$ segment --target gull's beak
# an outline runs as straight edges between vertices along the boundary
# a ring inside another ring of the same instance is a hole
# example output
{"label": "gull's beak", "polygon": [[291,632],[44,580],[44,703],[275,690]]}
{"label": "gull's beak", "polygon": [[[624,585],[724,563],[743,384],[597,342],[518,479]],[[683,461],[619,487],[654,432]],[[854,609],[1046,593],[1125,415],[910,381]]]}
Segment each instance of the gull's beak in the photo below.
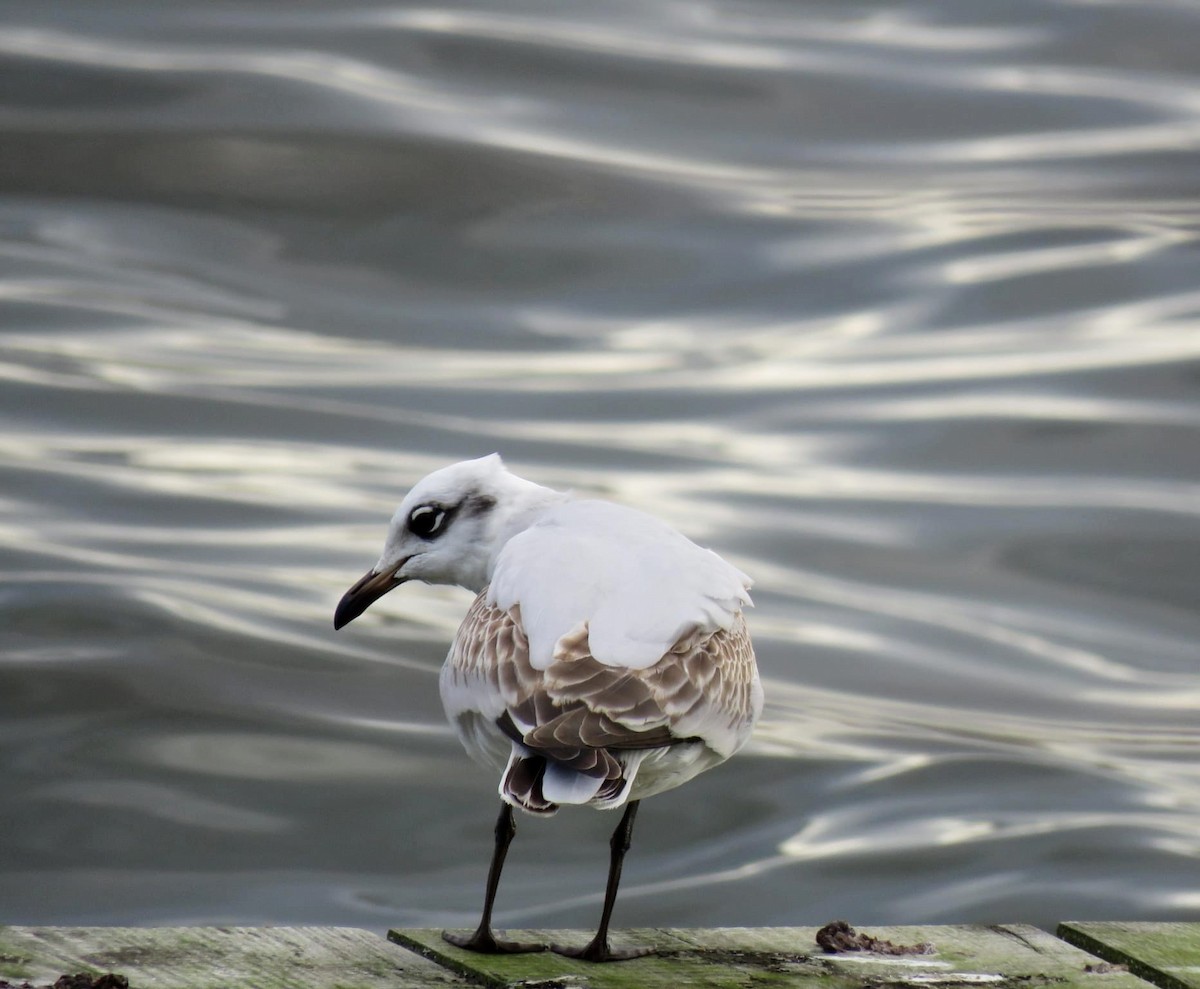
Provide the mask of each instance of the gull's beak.
{"label": "gull's beak", "polygon": [[334,617],[334,628],[339,629],[359,616],[373,603],[394,588],[404,582],[404,578],[397,578],[396,573],[408,559],[405,559],[393,567],[381,572],[370,571],[351,586],[341,599],[336,609]]}

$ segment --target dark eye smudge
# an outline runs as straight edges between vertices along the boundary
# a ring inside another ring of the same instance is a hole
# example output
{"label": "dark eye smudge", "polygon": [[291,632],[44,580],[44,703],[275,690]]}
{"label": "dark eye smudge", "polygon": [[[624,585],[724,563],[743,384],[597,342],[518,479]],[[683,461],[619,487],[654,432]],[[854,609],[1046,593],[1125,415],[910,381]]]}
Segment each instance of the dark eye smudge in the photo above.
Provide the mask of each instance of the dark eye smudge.
{"label": "dark eye smudge", "polygon": [[496,499],[489,495],[477,492],[472,492],[456,505],[448,507],[432,503],[421,505],[412,510],[408,518],[407,527],[414,534],[425,539],[435,539],[444,532],[460,511],[464,511],[468,517],[477,517],[486,514],[494,509],[497,503]]}
{"label": "dark eye smudge", "polygon": [[497,502],[495,498],[489,495],[479,493],[475,493],[467,497],[462,504],[469,516],[477,516],[486,514],[495,508]]}

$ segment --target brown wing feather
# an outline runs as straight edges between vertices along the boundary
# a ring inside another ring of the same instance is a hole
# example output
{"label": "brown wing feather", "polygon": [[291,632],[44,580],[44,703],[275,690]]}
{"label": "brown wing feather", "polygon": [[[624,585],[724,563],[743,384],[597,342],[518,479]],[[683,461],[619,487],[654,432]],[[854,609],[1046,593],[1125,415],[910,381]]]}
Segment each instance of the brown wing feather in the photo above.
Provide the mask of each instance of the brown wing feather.
{"label": "brown wing feather", "polygon": [[683,636],[659,662],[642,671],[604,665],[589,653],[587,627],[583,624],[558,641],[551,664],[544,672],[532,668],[518,605],[504,613],[486,603],[486,590],[479,594],[463,622],[448,660],[454,672],[488,681],[503,700],[508,724],[500,724],[507,733],[515,732],[526,747],[587,774],[612,779],[620,764],[603,753],[659,747],[696,739],[691,726],[709,722],[733,728],[752,720],[754,659],[744,619],[739,615],[731,628],[710,633],[695,631]]}

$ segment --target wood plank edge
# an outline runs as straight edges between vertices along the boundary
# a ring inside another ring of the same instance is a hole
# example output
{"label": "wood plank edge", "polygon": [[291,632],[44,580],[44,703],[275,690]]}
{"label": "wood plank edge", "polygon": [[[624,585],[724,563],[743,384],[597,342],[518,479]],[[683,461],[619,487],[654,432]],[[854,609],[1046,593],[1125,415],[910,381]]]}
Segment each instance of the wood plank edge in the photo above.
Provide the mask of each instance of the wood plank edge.
{"label": "wood plank edge", "polygon": [[1108,962],[1125,966],[1134,975],[1163,989],[1192,989],[1188,984],[1167,972],[1152,966],[1125,952],[1094,937],[1076,925],[1084,922],[1061,922],[1054,933],[1060,939]]}
{"label": "wood plank edge", "polygon": [[509,983],[504,980],[497,980],[446,953],[437,951],[418,940],[407,936],[404,931],[396,929],[388,929],[387,940],[404,948],[440,966],[477,984],[486,986],[490,989],[507,989]]}

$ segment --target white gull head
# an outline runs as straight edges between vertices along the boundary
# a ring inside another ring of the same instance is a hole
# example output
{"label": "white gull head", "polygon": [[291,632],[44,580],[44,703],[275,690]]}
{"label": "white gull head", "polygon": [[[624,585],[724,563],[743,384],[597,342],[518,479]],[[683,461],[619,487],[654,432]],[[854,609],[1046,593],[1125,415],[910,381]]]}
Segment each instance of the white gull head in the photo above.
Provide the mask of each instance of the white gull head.
{"label": "white gull head", "polygon": [[454,464],[427,475],[410,490],[392,518],[382,554],[373,568],[343,596],[334,619],[337,629],[359,615],[383,594],[407,581],[416,580],[434,584],[458,585],[477,592],[489,582],[498,554],[512,536],[530,526],[548,507],[566,500],[568,495],[526,480],[509,472],[498,454]]}

